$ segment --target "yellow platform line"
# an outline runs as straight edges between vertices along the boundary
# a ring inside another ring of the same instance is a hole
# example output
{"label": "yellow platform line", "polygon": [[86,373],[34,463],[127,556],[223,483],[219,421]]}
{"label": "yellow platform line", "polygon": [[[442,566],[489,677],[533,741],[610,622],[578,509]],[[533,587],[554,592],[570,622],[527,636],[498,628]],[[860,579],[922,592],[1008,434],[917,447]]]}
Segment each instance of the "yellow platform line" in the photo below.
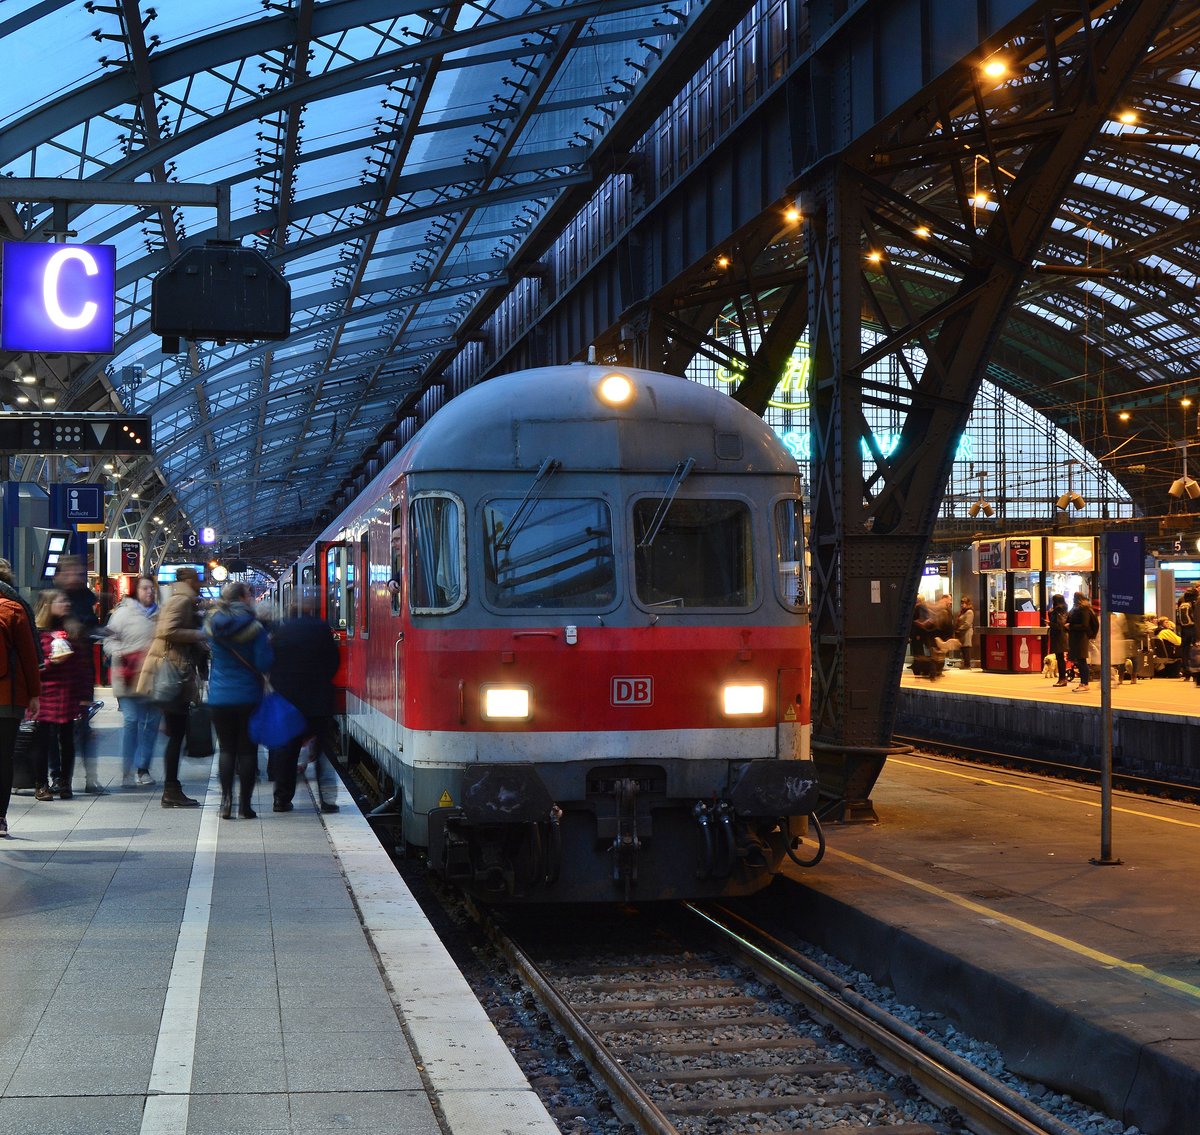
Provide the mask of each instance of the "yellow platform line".
{"label": "yellow platform line", "polygon": [[827,853],[972,912],[999,922],[1009,927],[1105,966],[1123,971],[1131,975],[1157,984],[1200,1001],[1200,987],[1091,948],[938,887],[910,877],[857,856],[829,847]]}
{"label": "yellow platform line", "polygon": [[[1086,799],[1064,795],[1034,786],[995,780],[969,772],[963,773],[892,756],[886,762],[925,771],[948,777],[969,780],[978,784],[1040,795],[1053,799],[1091,808],[1099,807],[1096,798]],[[1113,804],[1113,812],[1183,827],[1200,829],[1200,820],[1185,820]],[[1089,791],[1096,795],[1100,789],[1080,785],[1078,791]]]}

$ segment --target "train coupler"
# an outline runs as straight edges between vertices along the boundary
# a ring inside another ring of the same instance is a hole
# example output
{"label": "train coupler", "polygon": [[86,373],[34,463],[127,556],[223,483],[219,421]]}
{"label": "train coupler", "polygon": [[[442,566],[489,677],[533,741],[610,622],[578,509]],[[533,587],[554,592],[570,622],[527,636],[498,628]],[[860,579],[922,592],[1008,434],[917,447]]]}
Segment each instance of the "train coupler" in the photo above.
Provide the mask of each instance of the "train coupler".
{"label": "train coupler", "polygon": [[613,860],[613,882],[624,885],[626,899],[630,897],[632,887],[637,883],[641,842],[638,832],[637,804],[638,784],[634,778],[622,778],[613,785],[617,812],[616,819],[617,830],[610,849]]}

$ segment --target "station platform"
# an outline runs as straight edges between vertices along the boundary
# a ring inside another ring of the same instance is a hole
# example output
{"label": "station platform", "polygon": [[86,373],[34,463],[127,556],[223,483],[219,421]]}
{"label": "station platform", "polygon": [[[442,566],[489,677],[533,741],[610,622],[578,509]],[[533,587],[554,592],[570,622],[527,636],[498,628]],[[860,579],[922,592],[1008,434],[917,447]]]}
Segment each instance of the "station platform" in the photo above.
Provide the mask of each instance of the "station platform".
{"label": "station platform", "polygon": [[1121,792],[1113,794],[1111,851],[1118,864],[1094,865],[1101,852],[1099,789],[914,753],[888,759],[872,794],[879,823],[831,825],[826,858],[812,870],[787,866],[787,878],[751,901],[754,913],[786,926],[896,991],[901,1001],[935,1011],[969,1034],[997,1041],[1009,1069],[1099,1108],[1150,1135],[1174,1135],[1200,1130],[1200,904],[1195,901],[1200,864],[1200,808]]}
{"label": "station platform", "polygon": [[[938,681],[915,677],[907,668],[903,671],[895,734],[959,743],[981,749],[1098,768],[1102,744],[1101,683],[1095,674],[1086,691],[1076,692],[1075,683],[1062,688],[1041,673],[1016,674],[948,667]],[[1192,743],[1193,730],[1200,722],[1200,685],[1177,678],[1159,677],[1111,685],[1113,762],[1117,771],[1152,779],[1200,787],[1200,748]]]}
{"label": "station platform", "polygon": [[118,755],[120,720],[113,697],[101,690],[106,706],[95,718],[101,778],[110,794],[39,803],[28,793],[14,795],[8,814],[11,836],[0,845],[0,1129],[30,1135],[236,1135],[359,1131],[379,1135],[551,1135],[557,1129],[350,798],[343,790],[338,814],[321,815],[302,781],[293,813],[272,813],[269,782],[260,781],[254,800],[258,819],[220,821],[216,760],[183,760],[183,787],[203,808],[161,809],[161,786],[122,790]]}

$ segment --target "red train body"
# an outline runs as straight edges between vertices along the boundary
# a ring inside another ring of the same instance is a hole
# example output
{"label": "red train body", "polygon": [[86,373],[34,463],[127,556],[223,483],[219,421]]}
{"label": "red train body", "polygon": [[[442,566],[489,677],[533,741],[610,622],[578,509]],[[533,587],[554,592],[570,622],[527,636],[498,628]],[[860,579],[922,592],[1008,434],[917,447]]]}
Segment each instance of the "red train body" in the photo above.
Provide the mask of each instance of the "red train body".
{"label": "red train body", "polygon": [[762,421],[722,394],[672,376],[577,365],[507,375],[475,387],[441,409],[301,559],[280,587],[284,605],[297,587],[316,590],[322,611],[343,642],[347,742],[391,783],[405,842],[427,850],[430,865],[478,896],[497,901],[596,901],[715,896],[750,892],[768,883],[817,798],[810,754],[810,656],[798,474],[794,461]]}

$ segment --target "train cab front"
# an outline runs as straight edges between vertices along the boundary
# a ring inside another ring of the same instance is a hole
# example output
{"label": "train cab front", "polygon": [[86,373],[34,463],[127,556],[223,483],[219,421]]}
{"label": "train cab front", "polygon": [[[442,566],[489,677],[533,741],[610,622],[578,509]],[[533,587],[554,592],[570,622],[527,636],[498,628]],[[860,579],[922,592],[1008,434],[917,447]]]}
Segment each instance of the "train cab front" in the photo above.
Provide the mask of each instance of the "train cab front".
{"label": "train cab front", "polygon": [[473,896],[492,902],[590,902],[680,899],[750,894],[769,884],[818,801],[815,765],[809,760],[691,761],[678,760],[573,762],[552,767],[530,763],[480,764],[465,769],[458,804],[429,813],[429,864]]}

